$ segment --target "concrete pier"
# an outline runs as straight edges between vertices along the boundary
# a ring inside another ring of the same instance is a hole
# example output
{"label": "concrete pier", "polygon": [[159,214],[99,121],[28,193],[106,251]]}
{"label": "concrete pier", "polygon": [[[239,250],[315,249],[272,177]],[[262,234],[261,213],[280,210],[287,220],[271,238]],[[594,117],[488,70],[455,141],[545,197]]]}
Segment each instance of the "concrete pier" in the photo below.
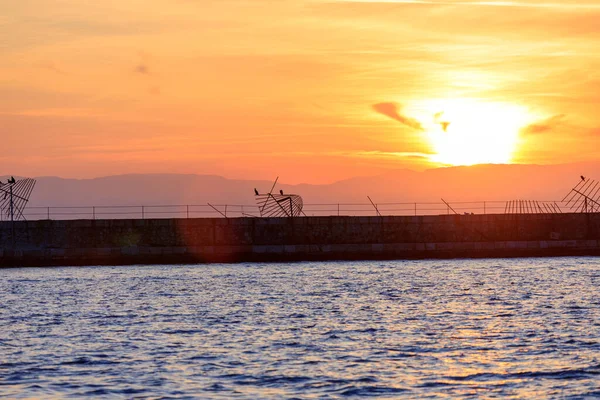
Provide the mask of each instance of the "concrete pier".
{"label": "concrete pier", "polygon": [[353,217],[237,218],[117,220],[28,221],[14,222],[14,234],[11,222],[0,222],[0,266],[107,265],[224,262],[331,260],[449,258],[582,255],[600,255],[600,214],[542,214],[504,215],[456,215],[397,217]]}

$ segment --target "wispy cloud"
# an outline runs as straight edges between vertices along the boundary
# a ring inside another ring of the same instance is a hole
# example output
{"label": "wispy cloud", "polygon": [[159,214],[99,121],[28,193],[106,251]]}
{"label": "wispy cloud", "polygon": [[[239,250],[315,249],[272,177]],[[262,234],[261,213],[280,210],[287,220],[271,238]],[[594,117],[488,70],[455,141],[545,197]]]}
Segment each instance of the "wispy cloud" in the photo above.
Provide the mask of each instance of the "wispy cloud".
{"label": "wispy cloud", "polygon": [[376,158],[388,158],[395,159],[400,158],[417,159],[430,160],[432,153],[416,152],[399,152],[377,151],[358,151],[360,152],[346,153],[342,153],[343,155],[355,157]]}
{"label": "wispy cloud", "polygon": [[397,121],[407,126],[416,130],[423,131],[423,127],[420,122],[415,119],[402,114],[401,113],[401,108],[398,104],[389,102],[375,104],[371,107],[379,113]]}
{"label": "wispy cloud", "polygon": [[532,135],[545,133],[553,130],[563,123],[565,115],[561,113],[560,115],[556,115],[544,120],[536,122],[536,123],[529,125],[522,130],[522,133],[526,135]]}
{"label": "wispy cloud", "polygon": [[25,110],[8,113],[0,113],[0,115],[13,115],[31,117],[49,117],[72,118],[105,118],[111,115],[98,110],[86,108],[56,108],[49,108]]}
{"label": "wispy cloud", "polygon": [[562,3],[553,2],[517,1],[458,1],[414,0],[337,0],[343,3],[366,3],[381,4],[385,3],[394,4],[404,4],[409,5],[413,4],[449,6],[466,6],[499,7],[542,8],[569,9],[600,9],[600,4],[586,3],[585,2],[573,3],[566,2]]}

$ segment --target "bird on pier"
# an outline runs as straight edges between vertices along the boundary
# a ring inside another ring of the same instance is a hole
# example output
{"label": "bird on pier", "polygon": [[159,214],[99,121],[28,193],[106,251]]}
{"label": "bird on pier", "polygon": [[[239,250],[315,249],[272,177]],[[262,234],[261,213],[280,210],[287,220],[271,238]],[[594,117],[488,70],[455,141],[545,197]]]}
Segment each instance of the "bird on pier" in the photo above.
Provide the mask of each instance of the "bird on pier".
{"label": "bird on pier", "polygon": [[283,190],[280,190],[280,194],[283,195],[284,195]]}
{"label": "bird on pier", "polygon": [[8,181],[9,184],[14,184],[16,181],[14,177],[12,175],[11,177]]}
{"label": "bird on pier", "polygon": [[585,178],[582,174],[581,177],[582,181],[585,181]]}
{"label": "bird on pier", "polygon": [[254,189],[255,195],[258,196],[259,194],[258,190],[255,188]]}

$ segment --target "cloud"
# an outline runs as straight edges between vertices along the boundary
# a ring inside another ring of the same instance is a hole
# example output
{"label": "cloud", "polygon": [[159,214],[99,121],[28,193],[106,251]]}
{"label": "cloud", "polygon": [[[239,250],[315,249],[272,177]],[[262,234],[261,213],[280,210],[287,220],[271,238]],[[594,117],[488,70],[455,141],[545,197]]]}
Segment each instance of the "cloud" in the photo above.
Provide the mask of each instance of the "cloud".
{"label": "cloud", "polygon": [[415,119],[409,117],[401,114],[400,111],[401,107],[395,103],[388,102],[375,104],[372,107],[375,111],[379,113],[395,120],[403,124],[416,130],[422,131],[424,130],[420,122]]}
{"label": "cloud", "polygon": [[53,108],[41,108],[21,111],[10,113],[6,113],[0,112],[0,115],[12,115],[28,117],[47,117],[70,118],[108,118],[107,114],[95,109],[87,108],[76,108],[57,107]]}
{"label": "cloud", "polygon": [[444,132],[447,132],[447,130],[451,122],[442,120],[442,117],[444,113],[443,111],[441,112],[439,112],[434,115],[434,119],[435,123],[439,124],[442,128]]}
{"label": "cloud", "polygon": [[342,3],[354,3],[377,4],[419,5],[448,6],[467,6],[490,7],[501,7],[505,8],[509,7],[528,8],[563,9],[599,9],[600,5],[587,2],[575,2],[571,3],[558,1],[554,2],[526,1],[488,1],[442,0],[337,0]]}
{"label": "cloud", "polygon": [[565,116],[564,114],[559,114],[546,119],[527,126],[522,131],[523,134],[528,135],[534,135],[544,133],[551,131],[561,124]]}
{"label": "cloud", "polygon": [[399,158],[422,159],[430,159],[433,152],[402,151],[395,152],[384,151],[373,150],[369,151],[364,151],[340,153],[341,152],[334,153],[332,154],[338,155],[342,155],[358,157],[365,157],[370,158],[374,157],[383,158],[392,158],[396,159]]}

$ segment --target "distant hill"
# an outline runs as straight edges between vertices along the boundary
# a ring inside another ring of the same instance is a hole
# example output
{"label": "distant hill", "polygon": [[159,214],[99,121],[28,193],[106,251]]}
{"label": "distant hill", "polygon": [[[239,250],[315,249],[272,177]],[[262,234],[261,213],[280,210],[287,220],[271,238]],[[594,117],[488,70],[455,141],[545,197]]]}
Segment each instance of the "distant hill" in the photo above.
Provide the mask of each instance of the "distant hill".
{"label": "distant hill", "polygon": [[[368,203],[367,194],[376,202],[439,202],[441,198],[451,201],[507,200],[518,199],[560,200],[577,182],[581,174],[600,180],[599,163],[575,164],[541,166],[535,165],[485,165],[431,169],[423,172],[399,170],[372,177],[359,177],[325,185],[286,185],[284,176],[276,188],[288,193],[300,194],[306,203]],[[229,179],[211,175],[155,174],[132,174],[89,179],[66,179],[55,177],[40,177],[30,202],[30,206],[146,205],[197,204],[213,203],[218,204],[254,204],[253,188],[265,193],[271,188],[272,182]]]}

